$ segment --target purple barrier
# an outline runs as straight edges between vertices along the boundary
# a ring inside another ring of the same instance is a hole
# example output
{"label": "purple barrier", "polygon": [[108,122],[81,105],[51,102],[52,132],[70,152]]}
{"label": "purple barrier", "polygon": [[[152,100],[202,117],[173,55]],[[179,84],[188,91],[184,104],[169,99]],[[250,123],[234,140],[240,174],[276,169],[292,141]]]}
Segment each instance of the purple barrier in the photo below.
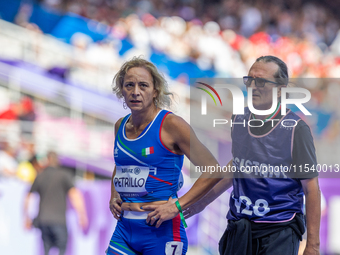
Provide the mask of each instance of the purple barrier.
{"label": "purple barrier", "polygon": [[328,254],[329,250],[328,249],[328,242],[329,238],[328,233],[328,226],[330,223],[328,217],[328,212],[327,208],[329,207],[330,199],[334,196],[340,196],[339,181],[337,178],[329,179],[320,178],[319,181],[320,188],[325,198],[326,202],[326,207],[324,215],[323,214],[321,219],[320,238],[320,248],[322,253]]}
{"label": "purple barrier", "polygon": [[68,167],[76,168],[77,170],[78,166],[80,166],[86,170],[90,171],[96,174],[108,177],[111,177],[113,172],[114,167],[114,163],[113,158],[103,159],[105,158],[97,159],[77,159],[73,157],[70,157],[62,155],[59,158],[62,165]]}

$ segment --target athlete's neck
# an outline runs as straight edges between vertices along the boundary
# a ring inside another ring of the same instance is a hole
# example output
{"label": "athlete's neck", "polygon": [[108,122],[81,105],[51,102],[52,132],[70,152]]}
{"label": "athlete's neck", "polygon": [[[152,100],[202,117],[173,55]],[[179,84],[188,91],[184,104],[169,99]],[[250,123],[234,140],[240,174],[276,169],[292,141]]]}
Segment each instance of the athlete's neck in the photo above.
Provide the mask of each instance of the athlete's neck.
{"label": "athlete's neck", "polygon": [[155,117],[159,111],[161,109],[154,107],[153,107],[145,111],[131,111],[131,116],[128,122],[137,129],[146,124],[150,123]]}

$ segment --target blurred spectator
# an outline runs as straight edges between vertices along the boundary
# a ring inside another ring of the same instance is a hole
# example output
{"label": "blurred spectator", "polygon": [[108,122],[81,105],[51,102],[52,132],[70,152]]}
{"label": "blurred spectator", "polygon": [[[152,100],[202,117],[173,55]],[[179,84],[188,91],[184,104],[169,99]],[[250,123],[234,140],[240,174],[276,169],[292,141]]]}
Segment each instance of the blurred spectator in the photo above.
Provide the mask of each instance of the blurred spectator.
{"label": "blurred spectator", "polygon": [[15,151],[13,147],[8,143],[6,142],[4,145],[4,149],[0,151],[0,178],[3,177],[13,177],[16,175],[18,163],[17,162],[15,159]]}
{"label": "blurred spectator", "polygon": [[17,174],[18,178],[24,181],[32,183],[35,179],[37,175],[37,173],[41,172],[42,169],[38,161],[36,156],[34,156],[28,161],[24,161],[19,164]]}
{"label": "blurred spectator", "polygon": [[11,103],[8,108],[1,112],[0,113],[0,120],[17,120],[17,119],[25,121],[34,121],[35,119],[34,105],[33,104],[32,99],[26,96],[23,96],[20,101],[15,103]]}
{"label": "blurred spectator", "polygon": [[15,103],[11,103],[7,109],[1,112],[0,113],[0,120],[17,120],[18,116],[19,116],[20,112],[21,109],[19,104]]}
{"label": "blurred spectator", "polygon": [[33,7],[32,4],[25,2],[27,1],[22,1],[19,8],[18,13],[16,14],[14,22],[19,25],[25,27],[29,22],[29,18],[30,20],[33,11]]}
{"label": "blurred spectator", "polygon": [[[31,98],[27,96],[23,96],[19,102],[11,103],[5,111],[0,112],[0,118],[1,128],[8,132],[12,131],[16,128],[16,124],[18,125],[20,132],[21,139],[26,142],[31,142],[33,139],[34,128],[34,124],[36,117],[34,106],[33,102]],[[17,123],[14,121],[19,121]]]}
{"label": "blurred spectator", "polygon": [[79,190],[74,187],[73,179],[71,175],[64,170],[60,168],[57,154],[54,152],[48,152],[48,166],[38,175],[25,199],[24,205],[25,227],[29,230],[32,226],[32,220],[28,217],[29,200],[33,192],[37,192],[40,196],[39,213],[37,217],[34,221],[34,226],[39,228],[41,231],[44,247],[45,255],[49,255],[49,250],[53,247],[57,247],[59,250],[59,255],[65,254],[68,238],[68,234],[66,224],[66,198],[68,197],[77,214],[80,227],[86,230],[88,223],[88,221],[83,197]]}
{"label": "blurred spectator", "polygon": [[36,116],[35,115],[33,102],[31,98],[26,96],[22,98],[20,102],[21,107],[21,111],[19,117],[20,120],[27,121],[34,121]]}
{"label": "blurred spectator", "polygon": [[36,116],[32,99],[28,97],[23,97],[20,102],[21,109],[20,113],[18,117],[18,120],[20,120],[21,132],[22,136],[30,140],[33,138],[34,126],[34,122],[36,118]]}

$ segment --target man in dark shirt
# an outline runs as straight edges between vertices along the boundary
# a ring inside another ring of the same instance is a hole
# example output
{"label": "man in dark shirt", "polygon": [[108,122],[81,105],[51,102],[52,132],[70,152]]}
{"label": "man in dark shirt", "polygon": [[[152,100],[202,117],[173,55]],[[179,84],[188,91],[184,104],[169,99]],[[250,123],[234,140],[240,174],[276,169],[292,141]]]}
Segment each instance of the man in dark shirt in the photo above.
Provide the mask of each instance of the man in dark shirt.
{"label": "man in dark shirt", "polygon": [[[270,115],[265,116],[252,114],[247,107],[244,115],[232,116],[233,123],[232,130],[232,147],[233,159],[228,165],[236,166],[237,171],[232,179],[223,179],[203,198],[184,212],[186,219],[201,211],[228,188],[233,186],[230,201],[230,209],[227,216],[228,220],[228,227],[220,241],[220,254],[269,255],[297,255],[299,242],[304,231],[303,202],[303,194],[306,198],[307,244],[303,255],[319,254],[320,198],[320,193],[316,168],[317,164],[313,139],[308,125],[295,114],[289,110],[285,116],[281,115],[281,106],[278,102],[276,110]],[[264,110],[270,109],[272,105],[272,90],[275,86],[278,90],[278,101],[280,103],[281,88],[286,86],[288,82],[288,73],[286,64],[278,58],[271,56],[265,56],[257,59],[244,79],[245,86],[252,88],[252,102],[255,109]],[[285,167],[276,172],[268,166],[281,166]],[[290,120],[294,125],[282,125],[282,120]],[[249,128],[240,124],[252,120]],[[255,170],[251,173],[241,172],[245,168]]]}
{"label": "man in dark shirt", "polygon": [[32,221],[28,216],[28,209],[30,196],[34,192],[38,193],[40,197],[39,212],[35,225],[41,230],[42,238],[44,245],[45,255],[48,255],[49,251],[52,247],[58,247],[60,255],[64,254],[66,250],[68,236],[66,224],[66,207],[67,197],[69,198],[72,205],[75,209],[77,213],[80,226],[84,229],[87,227],[88,222],[82,195],[74,186],[72,176],[67,172],[59,167],[58,157],[56,153],[52,152],[48,152],[48,165],[36,178],[29,192],[26,197],[24,206],[25,220],[25,226],[29,229],[32,225]]}

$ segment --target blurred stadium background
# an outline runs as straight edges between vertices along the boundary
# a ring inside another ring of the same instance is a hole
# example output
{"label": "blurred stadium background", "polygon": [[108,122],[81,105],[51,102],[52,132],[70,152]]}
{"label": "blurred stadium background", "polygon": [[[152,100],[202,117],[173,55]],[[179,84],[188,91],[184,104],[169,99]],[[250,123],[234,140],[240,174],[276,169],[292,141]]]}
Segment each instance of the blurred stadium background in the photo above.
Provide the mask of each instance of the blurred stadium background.
{"label": "blurred stadium background", "polygon": [[[305,86],[313,93],[308,109],[314,114],[304,120],[312,127],[319,163],[340,164],[340,130],[339,111],[340,84],[337,79],[340,75],[339,1],[277,0],[273,1],[257,0],[166,0],[119,1],[113,0],[0,0],[0,170],[5,163],[13,166],[13,176],[0,176],[0,254],[9,255],[43,255],[39,231],[35,229],[28,231],[23,228],[23,199],[39,169],[33,169],[28,161],[33,155],[37,155],[42,166],[47,150],[58,151],[63,166],[74,174],[77,186],[84,194],[90,223],[87,231],[81,231],[77,225],[75,212],[70,206],[67,213],[70,236],[67,255],[91,255],[104,253],[115,226],[115,221],[108,209],[110,190],[110,178],[114,166],[112,151],[114,138],[113,123],[128,113],[111,91],[112,78],[124,60],[141,55],[153,62],[166,76],[171,89],[176,95],[172,110],[190,122],[190,78],[240,78],[246,74],[250,66],[258,56],[271,54],[279,57],[287,63],[292,78],[305,78]],[[225,229],[229,195],[227,191],[200,214],[188,220],[189,254],[217,254],[218,241]],[[322,179],[320,183],[324,198],[321,231],[321,254],[340,254],[340,191],[337,179]],[[211,133],[211,139],[204,141],[209,147],[229,152],[218,157],[221,164],[230,159],[230,134],[226,134],[221,137]],[[185,184],[180,193],[187,191],[195,180],[189,177],[189,162],[184,163]],[[36,214],[38,198],[32,204],[31,215]],[[225,116],[231,116],[231,104],[227,105]],[[197,130],[199,134],[208,130]]]}

